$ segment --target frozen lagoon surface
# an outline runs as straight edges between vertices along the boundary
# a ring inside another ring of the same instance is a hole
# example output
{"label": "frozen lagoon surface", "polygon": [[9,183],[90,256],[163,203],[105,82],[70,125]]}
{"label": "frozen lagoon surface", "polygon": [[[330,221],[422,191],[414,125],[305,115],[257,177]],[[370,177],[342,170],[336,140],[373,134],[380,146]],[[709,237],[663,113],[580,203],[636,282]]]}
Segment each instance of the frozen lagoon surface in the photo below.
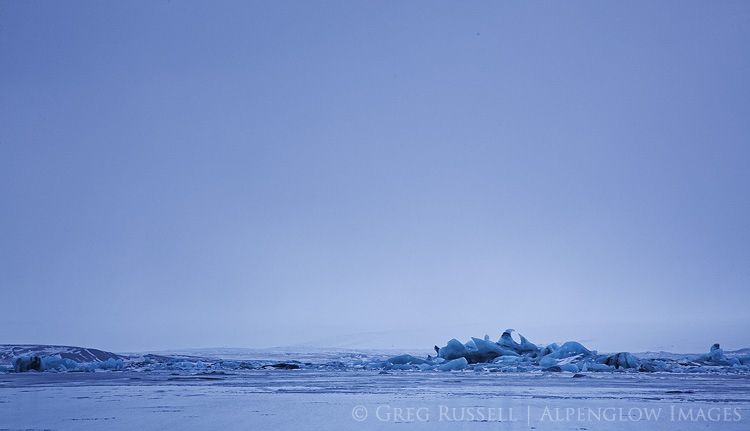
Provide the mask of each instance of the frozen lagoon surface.
{"label": "frozen lagoon surface", "polygon": [[192,430],[218,429],[229,430],[269,429],[306,430],[436,429],[639,430],[750,430],[750,377],[746,374],[691,374],[626,372],[580,373],[581,378],[567,372],[530,372],[516,373],[477,371],[383,371],[347,368],[340,370],[291,369],[262,369],[215,372],[184,370],[4,373],[0,375],[0,429],[22,430],[146,430],[169,429]]}

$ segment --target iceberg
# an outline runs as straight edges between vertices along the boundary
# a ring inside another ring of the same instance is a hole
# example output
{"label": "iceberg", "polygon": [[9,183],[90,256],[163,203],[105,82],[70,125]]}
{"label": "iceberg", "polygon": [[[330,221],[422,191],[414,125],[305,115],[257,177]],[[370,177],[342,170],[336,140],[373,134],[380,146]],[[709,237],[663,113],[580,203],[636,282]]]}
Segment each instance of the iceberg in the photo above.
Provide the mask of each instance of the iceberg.
{"label": "iceberg", "polygon": [[455,371],[462,370],[466,369],[468,365],[468,361],[463,357],[456,359],[444,363],[437,368],[441,371]]}
{"label": "iceberg", "polygon": [[610,356],[605,359],[604,362],[606,365],[613,366],[617,369],[622,368],[639,368],[639,361],[637,357],[628,352],[621,352]]}
{"label": "iceberg", "polygon": [[398,365],[412,364],[416,365],[420,365],[425,363],[426,361],[407,354],[387,359],[387,363]]}
{"label": "iceberg", "polygon": [[[543,369],[550,369],[577,372],[581,370],[583,359],[593,362],[598,352],[588,349],[580,343],[573,341],[569,341],[561,345],[554,343],[542,348],[528,341],[523,335],[519,334],[520,342],[516,342],[511,335],[514,329],[506,329],[497,342],[492,342],[487,334],[484,338],[471,338],[465,345],[456,339],[451,339],[444,348],[436,348],[439,357],[449,362],[463,357],[468,364],[496,364],[496,368],[500,367],[505,369],[509,366],[513,366],[519,371],[532,369],[537,366]],[[481,367],[477,369],[485,369],[488,367]]]}
{"label": "iceberg", "polygon": [[539,347],[531,343],[522,335],[518,334],[520,339],[520,343],[516,343],[513,339],[511,333],[515,331],[514,329],[508,329],[504,331],[498,343],[501,346],[506,347],[520,354],[533,353],[539,352]]}
{"label": "iceberg", "polygon": [[59,356],[50,356],[46,357],[41,357],[41,371],[69,371],[76,370],[80,367],[78,363],[70,359],[62,358]]}
{"label": "iceberg", "polygon": [[581,355],[581,357],[588,357],[596,355],[596,351],[590,351],[581,344],[577,342],[568,341],[554,351],[548,354],[549,357],[560,359],[572,357],[576,356]]}
{"label": "iceberg", "polygon": [[459,341],[455,339],[451,339],[446,346],[438,349],[438,356],[448,361],[460,358],[466,356],[468,352],[466,346]]}
{"label": "iceberg", "polygon": [[539,366],[546,368],[552,367],[557,365],[557,359],[554,358],[548,355],[543,357],[539,360]]}
{"label": "iceberg", "polygon": [[560,348],[559,344],[553,343],[551,344],[546,346],[539,351],[539,356],[546,356],[552,353]]}
{"label": "iceberg", "polygon": [[[750,356],[747,349],[731,352],[731,356],[725,353],[718,344],[714,344],[707,354],[688,357],[678,360],[672,355],[666,358],[648,357],[642,359],[629,352],[600,354],[595,350],[590,350],[579,342],[569,341],[562,344],[553,343],[543,347],[532,344],[526,338],[519,334],[520,342],[516,342],[511,336],[513,329],[504,331],[498,342],[493,342],[486,334],[484,338],[473,338],[464,344],[456,339],[451,339],[444,348],[436,348],[438,356],[432,363],[439,369],[452,369],[457,366],[456,360],[465,359],[467,368],[471,368],[477,371],[511,371],[520,372],[538,370],[542,371],[597,372],[669,372],[692,373],[712,372],[743,373],[750,372]],[[447,361],[443,365],[438,361]]]}
{"label": "iceberg", "polygon": [[492,342],[487,334],[483,339],[473,337],[465,345],[455,339],[451,339],[445,347],[436,349],[439,357],[448,360],[452,360],[464,357],[468,363],[488,363],[501,356],[520,356],[523,354],[530,354],[535,356],[540,349],[519,334],[521,342],[517,343],[512,339],[511,334],[514,330],[509,328],[502,335],[498,342]]}
{"label": "iceberg", "polygon": [[500,356],[521,356],[516,352],[503,347],[499,343],[495,343],[489,340],[489,336],[485,336],[486,339],[472,338],[472,342],[477,349],[468,351],[466,357],[469,363],[486,363],[491,361]]}
{"label": "iceberg", "polygon": [[598,363],[593,363],[585,361],[582,366],[581,369],[582,372],[596,371],[597,372],[605,372],[614,371],[615,367],[604,364]]}
{"label": "iceberg", "polygon": [[407,370],[416,369],[425,370],[432,365],[428,361],[406,354],[387,359],[383,364],[383,368],[389,370]]}
{"label": "iceberg", "polygon": [[651,360],[647,360],[642,362],[638,370],[642,372],[665,372],[670,370],[668,364],[661,360],[653,359]]}
{"label": "iceberg", "polygon": [[31,357],[25,356],[21,356],[23,357],[16,358],[13,362],[14,371],[18,373],[19,372],[36,371],[42,371],[42,362],[40,357],[36,356]]}
{"label": "iceberg", "polygon": [[563,364],[559,365],[562,371],[573,372],[571,373],[576,373],[580,372],[579,367],[572,363],[565,363],[567,364]]}
{"label": "iceberg", "polygon": [[514,365],[518,364],[524,360],[524,357],[518,356],[501,356],[496,358],[491,362],[498,364]]}
{"label": "iceberg", "polygon": [[124,360],[120,359],[109,358],[109,359],[103,362],[99,363],[93,364],[96,368],[104,370],[121,370],[125,368]]}
{"label": "iceberg", "polygon": [[720,344],[717,343],[712,345],[708,354],[700,356],[698,360],[708,364],[727,366],[742,365],[740,359],[736,358],[732,358],[730,359],[725,356],[723,349],[720,348]]}

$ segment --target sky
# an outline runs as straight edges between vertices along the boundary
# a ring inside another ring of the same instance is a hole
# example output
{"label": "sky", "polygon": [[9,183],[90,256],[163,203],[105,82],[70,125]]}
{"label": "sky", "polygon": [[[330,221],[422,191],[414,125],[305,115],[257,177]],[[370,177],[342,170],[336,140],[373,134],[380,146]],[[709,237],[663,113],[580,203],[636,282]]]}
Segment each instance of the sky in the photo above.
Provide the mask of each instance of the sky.
{"label": "sky", "polygon": [[77,345],[121,352],[197,347],[268,347],[312,343],[363,347],[428,348],[454,338],[498,336],[512,327],[535,343],[582,341],[589,349],[704,352],[717,341],[727,350],[750,347],[750,3],[743,1],[524,2],[372,1],[223,1],[69,2],[0,0],[0,343]]}

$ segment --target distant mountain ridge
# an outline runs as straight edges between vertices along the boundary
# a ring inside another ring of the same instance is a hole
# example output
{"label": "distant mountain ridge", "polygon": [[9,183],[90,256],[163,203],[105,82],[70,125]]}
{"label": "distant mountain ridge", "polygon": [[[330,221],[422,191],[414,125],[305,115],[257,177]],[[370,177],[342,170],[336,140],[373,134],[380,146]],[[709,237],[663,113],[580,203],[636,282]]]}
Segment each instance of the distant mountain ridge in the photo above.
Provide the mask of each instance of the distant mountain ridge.
{"label": "distant mountain ridge", "polygon": [[24,345],[0,344],[0,364],[7,365],[11,364],[15,358],[26,356],[54,356],[58,355],[64,359],[69,359],[79,363],[91,363],[104,362],[110,359],[125,359],[114,353],[104,351],[97,349],[72,346],[44,345]]}

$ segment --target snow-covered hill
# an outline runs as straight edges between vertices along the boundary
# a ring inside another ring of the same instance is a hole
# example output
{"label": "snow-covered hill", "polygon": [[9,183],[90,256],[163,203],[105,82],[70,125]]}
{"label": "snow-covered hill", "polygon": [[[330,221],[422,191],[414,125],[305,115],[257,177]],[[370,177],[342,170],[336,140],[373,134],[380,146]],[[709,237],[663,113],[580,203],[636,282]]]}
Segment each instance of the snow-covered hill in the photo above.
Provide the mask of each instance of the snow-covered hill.
{"label": "snow-covered hill", "polygon": [[37,356],[41,357],[58,356],[63,359],[69,359],[79,363],[93,363],[104,362],[110,359],[118,360],[123,358],[117,354],[96,349],[71,346],[43,345],[14,345],[2,344],[0,347],[0,365],[10,365],[16,357],[30,357]]}

